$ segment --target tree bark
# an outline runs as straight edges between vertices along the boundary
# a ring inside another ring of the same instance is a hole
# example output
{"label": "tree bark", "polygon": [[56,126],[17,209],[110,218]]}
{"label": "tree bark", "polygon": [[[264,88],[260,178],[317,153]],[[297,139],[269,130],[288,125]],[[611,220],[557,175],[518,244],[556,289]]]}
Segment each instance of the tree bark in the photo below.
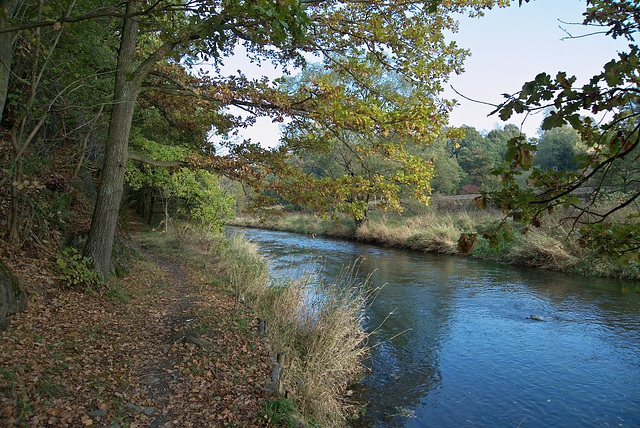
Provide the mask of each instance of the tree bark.
{"label": "tree bark", "polygon": [[[16,33],[0,33],[0,122],[2,121],[3,113],[8,93],[8,85],[10,77],[11,67],[14,48],[13,39]],[[17,7],[19,0],[0,0],[0,10],[6,11],[8,17],[12,17]],[[4,28],[7,24],[0,14],[0,28]]]}
{"label": "tree bark", "polygon": [[115,83],[113,108],[109,127],[103,168],[101,174],[99,187],[90,230],[84,251],[85,255],[93,261],[96,270],[106,279],[111,268],[111,256],[117,223],[119,208],[122,197],[126,163],[128,159],[128,140],[136,102],[143,76],[136,75],[134,67],[134,58],[138,35],[138,17],[130,17],[137,12],[140,6],[140,1],[135,0],[127,2],[127,16],[124,20],[121,42],[118,57]]}

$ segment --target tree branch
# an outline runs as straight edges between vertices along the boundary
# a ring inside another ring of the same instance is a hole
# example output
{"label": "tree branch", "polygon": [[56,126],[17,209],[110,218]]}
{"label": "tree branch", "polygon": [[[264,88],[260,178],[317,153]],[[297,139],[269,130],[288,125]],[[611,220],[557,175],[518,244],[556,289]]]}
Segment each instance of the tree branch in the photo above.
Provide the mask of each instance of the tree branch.
{"label": "tree branch", "polygon": [[158,161],[140,154],[129,151],[129,160],[137,161],[146,164],[158,167],[168,167],[185,166],[188,164],[183,161]]}

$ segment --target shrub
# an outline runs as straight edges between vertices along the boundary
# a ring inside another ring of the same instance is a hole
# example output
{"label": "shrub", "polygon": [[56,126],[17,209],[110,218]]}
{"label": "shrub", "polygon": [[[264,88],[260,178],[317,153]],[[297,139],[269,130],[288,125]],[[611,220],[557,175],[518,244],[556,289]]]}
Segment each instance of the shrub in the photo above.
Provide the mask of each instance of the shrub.
{"label": "shrub", "polygon": [[63,280],[70,287],[80,285],[84,286],[84,289],[92,290],[93,287],[103,285],[103,280],[100,274],[94,269],[93,264],[90,259],[79,253],[78,250],[72,247],[66,247],[57,257],[57,268],[60,273],[59,278]]}
{"label": "shrub", "polygon": [[528,234],[519,236],[519,244],[514,246],[509,256],[509,260],[512,264],[543,268],[544,269],[560,270],[569,260],[570,256],[563,247],[562,243],[550,236],[538,231],[530,231]]}

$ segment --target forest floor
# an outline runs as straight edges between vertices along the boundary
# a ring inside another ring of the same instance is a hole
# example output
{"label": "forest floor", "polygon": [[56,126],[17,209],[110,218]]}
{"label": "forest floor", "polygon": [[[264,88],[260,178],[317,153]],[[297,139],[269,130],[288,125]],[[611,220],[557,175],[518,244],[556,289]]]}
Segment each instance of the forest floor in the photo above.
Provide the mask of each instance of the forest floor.
{"label": "forest floor", "polygon": [[210,285],[211,281],[183,261],[161,257],[146,249],[141,249],[142,257],[137,257],[128,276],[111,285],[111,289],[101,293],[53,288],[31,295],[26,312],[10,317],[7,329],[0,333],[0,427],[71,427],[86,426],[109,427],[250,427],[268,425],[260,410],[266,399],[271,366],[268,347],[256,331],[257,320],[245,307],[237,307],[232,296]]}

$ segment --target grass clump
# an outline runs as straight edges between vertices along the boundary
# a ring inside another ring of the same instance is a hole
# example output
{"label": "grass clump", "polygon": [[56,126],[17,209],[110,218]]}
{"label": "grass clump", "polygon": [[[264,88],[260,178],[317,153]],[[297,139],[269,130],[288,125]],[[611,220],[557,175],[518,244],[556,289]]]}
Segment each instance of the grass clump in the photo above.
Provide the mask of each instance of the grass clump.
{"label": "grass clump", "polygon": [[363,308],[368,299],[365,285],[357,280],[357,266],[348,266],[335,281],[318,283],[314,274],[307,274],[296,280],[278,281],[267,293],[260,297],[259,307],[269,321],[270,337],[273,348],[287,354],[285,389],[290,391],[299,412],[320,426],[341,426],[345,421],[347,410],[343,398],[349,384],[358,377],[362,368],[360,364],[366,353],[366,334],[362,328]]}
{"label": "grass clump", "polygon": [[512,247],[512,251],[508,255],[509,260],[512,264],[547,269],[557,269],[567,265],[572,257],[567,251],[562,242],[556,239],[556,238],[541,231],[533,230],[524,235],[517,236],[518,242]]}
{"label": "grass clump", "polygon": [[272,400],[263,402],[260,411],[268,421],[277,426],[295,427],[298,413],[290,400],[282,398]]}
{"label": "grass clump", "polygon": [[65,389],[60,385],[52,381],[49,377],[45,375],[45,376],[36,383],[35,388],[35,393],[37,396],[44,397],[50,399],[54,399],[63,394]]}

